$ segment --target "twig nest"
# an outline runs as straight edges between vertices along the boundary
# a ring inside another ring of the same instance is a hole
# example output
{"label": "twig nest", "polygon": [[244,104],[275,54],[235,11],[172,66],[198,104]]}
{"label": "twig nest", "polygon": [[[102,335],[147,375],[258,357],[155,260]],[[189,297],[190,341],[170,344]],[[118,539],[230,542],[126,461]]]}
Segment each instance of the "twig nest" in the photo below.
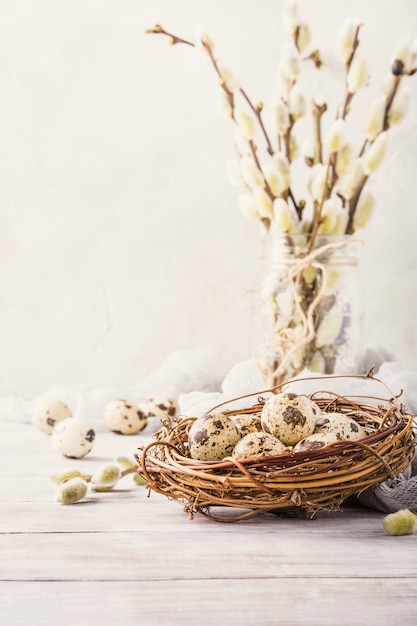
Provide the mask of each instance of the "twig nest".
{"label": "twig nest", "polygon": [[263,432],[251,432],[240,439],[233,450],[232,456],[237,459],[243,459],[258,456],[269,456],[278,454],[285,450],[286,448],[280,440],[270,434]]}
{"label": "twig nest", "polygon": [[267,400],[262,410],[261,417],[261,421],[263,430],[278,438],[283,444],[292,446],[296,444],[299,440],[312,434],[316,425],[316,421],[321,414],[321,409],[317,404],[306,396],[289,393],[280,393]]}
{"label": "twig nest", "polygon": [[262,431],[262,426],[261,422],[260,415],[254,414],[244,414],[234,419],[236,425],[241,434],[242,437],[251,433]]}
{"label": "twig nest", "polygon": [[51,438],[54,448],[64,456],[72,458],[81,458],[87,455],[93,447],[95,438],[95,433],[89,422],[80,418],[68,418],[58,423],[55,427],[52,433]]}
{"label": "twig nest", "polygon": [[32,417],[32,421],[34,425],[46,434],[51,435],[55,426],[60,422],[65,419],[72,417],[72,413],[68,406],[60,400],[54,399],[43,399],[36,404],[33,410]]}
{"label": "twig nest", "polygon": [[320,418],[316,422],[315,433],[334,433],[337,440],[347,440],[356,441],[366,436],[366,433],[364,429],[357,421],[350,417],[341,413],[333,412],[331,413],[323,412]]}
{"label": "twig nest", "polygon": [[144,412],[137,406],[124,400],[113,400],[104,407],[102,418],[103,422],[107,429],[113,432],[125,435],[131,435],[136,434],[145,428],[148,422],[148,419]]}
{"label": "twig nest", "polygon": [[191,458],[195,460],[206,461],[218,461],[230,455],[241,436],[239,431],[234,421],[229,417],[221,413],[216,413],[203,416],[195,421],[190,428],[188,436],[188,445]]}
{"label": "twig nest", "polygon": [[176,401],[167,397],[159,396],[149,396],[140,401],[138,405],[140,410],[148,417],[156,417],[160,419],[164,419],[168,417],[175,417],[178,413],[179,409]]}
{"label": "twig nest", "polygon": [[312,451],[321,449],[330,444],[340,441],[339,440],[334,432],[328,431],[330,432],[314,433],[300,440],[294,447],[294,452],[303,451]]}

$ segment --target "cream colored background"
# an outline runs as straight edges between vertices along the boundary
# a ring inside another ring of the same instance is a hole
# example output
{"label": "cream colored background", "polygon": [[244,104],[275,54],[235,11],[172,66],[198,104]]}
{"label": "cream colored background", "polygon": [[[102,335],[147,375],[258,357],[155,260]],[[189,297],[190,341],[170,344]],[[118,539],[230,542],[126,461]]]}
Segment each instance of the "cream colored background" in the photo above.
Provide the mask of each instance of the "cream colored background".
{"label": "cream colored background", "polygon": [[[204,26],[216,42],[217,55],[236,72],[252,98],[272,102],[276,90],[275,77],[283,37],[282,0],[0,0],[0,387],[36,393],[56,384],[132,384],[157,367],[171,351],[195,349],[214,344],[220,347],[229,361],[249,356],[250,313],[242,306],[241,296],[251,287],[256,273],[260,236],[257,224],[244,219],[235,208],[238,191],[230,186],[224,171],[224,161],[234,156],[231,125],[214,111],[215,80],[210,67],[190,47],[169,47],[163,38],[143,33],[157,22],[178,34],[192,39],[196,23]],[[417,206],[415,198],[417,167],[417,79],[409,79],[413,92],[408,119],[391,132],[390,153],[371,184],[378,197],[377,214],[362,237],[367,241],[361,252],[361,284],[364,289],[366,342],[384,346],[408,366],[417,369]],[[371,69],[371,87],[355,101],[353,118],[359,131],[365,106],[377,92],[389,66],[391,52],[403,34],[417,36],[417,3],[412,0],[300,0],[299,9],[311,26],[327,70],[308,81],[312,88],[329,94],[334,106],[341,97],[342,73],[333,53],[335,31],[346,16],[361,17],[365,23],[361,41]]]}

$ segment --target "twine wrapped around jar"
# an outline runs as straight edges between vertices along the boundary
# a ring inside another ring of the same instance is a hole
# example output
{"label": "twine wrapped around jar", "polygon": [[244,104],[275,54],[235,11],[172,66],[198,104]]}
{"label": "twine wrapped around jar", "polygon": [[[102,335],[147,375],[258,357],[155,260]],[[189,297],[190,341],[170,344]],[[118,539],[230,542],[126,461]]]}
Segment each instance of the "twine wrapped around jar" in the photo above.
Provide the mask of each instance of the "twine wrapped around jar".
{"label": "twine wrapped around jar", "polygon": [[357,241],[348,236],[317,236],[313,249],[309,249],[307,235],[269,235],[265,243],[264,252],[261,262],[263,276],[258,281],[256,291],[258,296],[255,311],[254,334],[254,355],[267,384],[274,386],[307,370],[324,374],[346,374],[360,371],[362,352],[360,335],[361,311],[357,277],[357,260],[354,248]]}

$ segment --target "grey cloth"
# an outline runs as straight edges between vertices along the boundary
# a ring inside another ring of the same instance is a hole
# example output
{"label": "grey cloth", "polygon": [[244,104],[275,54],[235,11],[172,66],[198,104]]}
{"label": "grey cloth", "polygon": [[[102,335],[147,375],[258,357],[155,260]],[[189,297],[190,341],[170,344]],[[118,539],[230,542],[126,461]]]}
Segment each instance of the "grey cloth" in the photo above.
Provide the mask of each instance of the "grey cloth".
{"label": "grey cloth", "polygon": [[413,511],[417,511],[417,456],[408,470],[392,479],[371,487],[361,493],[358,497],[359,501],[367,507],[379,510],[385,513],[392,513],[402,509],[408,509]]}

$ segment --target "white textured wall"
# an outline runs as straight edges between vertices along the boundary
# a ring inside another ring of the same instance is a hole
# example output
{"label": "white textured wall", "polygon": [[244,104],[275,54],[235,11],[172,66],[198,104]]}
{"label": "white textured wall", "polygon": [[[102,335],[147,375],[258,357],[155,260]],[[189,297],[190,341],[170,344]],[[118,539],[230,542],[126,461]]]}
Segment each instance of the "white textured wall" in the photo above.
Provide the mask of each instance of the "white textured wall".
{"label": "white textured wall", "polygon": [[[233,156],[232,125],[217,115],[213,104],[215,81],[210,67],[189,47],[168,47],[162,37],[145,35],[144,30],[158,22],[177,33],[192,38],[195,24],[202,24],[215,40],[218,54],[234,70],[253,98],[271,102],[274,96],[277,63],[284,34],[281,19],[283,0],[0,0],[0,387],[36,392],[58,383],[131,384],[153,370],[172,350],[196,348],[215,343],[238,358],[248,356],[249,313],[241,307],[240,296],[252,285],[257,266],[260,234],[257,225],[242,218],[235,207],[238,191],[230,186],[224,173],[224,161]],[[367,307],[366,340],[385,346],[412,367],[417,368],[417,206],[415,198],[417,167],[417,76],[409,80],[413,93],[408,119],[392,131],[390,153],[371,185],[378,197],[377,213],[365,233],[361,267]],[[311,26],[328,69],[309,84],[332,96],[334,104],[340,96],[341,72],[333,54],[334,35],[343,17],[358,16],[366,23],[361,40],[373,75],[368,92],[357,98],[356,117],[378,91],[389,64],[391,52],[403,34],[417,35],[417,2],[411,0],[300,0],[299,7]]]}

